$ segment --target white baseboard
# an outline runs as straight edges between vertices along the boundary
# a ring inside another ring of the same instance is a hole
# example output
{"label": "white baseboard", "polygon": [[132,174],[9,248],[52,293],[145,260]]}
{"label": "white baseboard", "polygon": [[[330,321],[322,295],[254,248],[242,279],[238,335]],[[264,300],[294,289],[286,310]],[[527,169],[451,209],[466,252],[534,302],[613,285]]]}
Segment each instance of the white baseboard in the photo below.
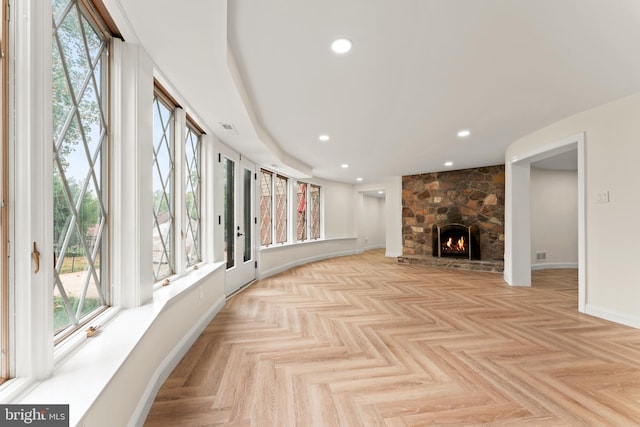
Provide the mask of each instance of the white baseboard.
{"label": "white baseboard", "polygon": [[217,300],[207,312],[203,315],[199,321],[195,323],[185,335],[177,344],[158,367],[150,380],[148,385],[141,397],[129,423],[130,427],[143,425],[159,390],[163,384],[182,358],[195,342],[206,327],[225,305],[226,298],[223,296]]}
{"label": "white baseboard", "polygon": [[578,269],[578,263],[571,262],[569,263],[546,263],[532,264],[531,269],[532,270],[558,269]]}
{"label": "white baseboard", "polygon": [[587,304],[585,309],[585,313],[593,316],[638,329],[640,329],[640,316],[631,315],[624,313],[620,313],[606,308],[595,306],[591,304]]}

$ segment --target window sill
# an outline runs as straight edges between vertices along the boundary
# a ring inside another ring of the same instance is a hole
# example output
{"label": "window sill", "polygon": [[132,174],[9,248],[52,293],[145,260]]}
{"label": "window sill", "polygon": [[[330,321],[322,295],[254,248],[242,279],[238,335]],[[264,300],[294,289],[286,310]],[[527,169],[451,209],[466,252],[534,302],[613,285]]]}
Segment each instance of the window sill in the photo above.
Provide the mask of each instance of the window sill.
{"label": "window sill", "polygon": [[92,338],[87,338],[84,330],[71,337],[69,343],[65,343],[60,349],[56,349],[56,365],[52,376],[42,381],[35,381],[23,378],[12,379],[3,384],[0,394],[0,401],[31,404],[70,404],[70,425],[77,425],[92,405],[99,397],[111,379],[122,366],[138,343],[159,315],[205,279],[224,266],[224,262],[204,265],[166,286],[154,291],[152,302],[143,306],[131,309],[112,309],[95,319],[94,325],[104,322]]}

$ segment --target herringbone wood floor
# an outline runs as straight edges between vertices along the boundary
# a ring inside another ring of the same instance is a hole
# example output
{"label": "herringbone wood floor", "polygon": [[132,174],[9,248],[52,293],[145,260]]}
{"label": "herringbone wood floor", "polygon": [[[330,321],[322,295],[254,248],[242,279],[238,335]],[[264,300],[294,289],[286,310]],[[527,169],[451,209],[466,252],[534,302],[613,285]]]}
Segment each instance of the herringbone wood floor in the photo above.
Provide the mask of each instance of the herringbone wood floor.
{"label": "herringbone wood floor", "polygon": [[160,390],[144,426],[342,426],[495,425],[568,426],[573,425],[624,426],[640,424],[640,331],[577,313],[577,272],[570,270],[535,271],[533,288],[509,288],[498,274],[459,271],[398,264],[378,250],[361,255],[338,258],[306,265],[258,282],[231,299],[182,360]]}

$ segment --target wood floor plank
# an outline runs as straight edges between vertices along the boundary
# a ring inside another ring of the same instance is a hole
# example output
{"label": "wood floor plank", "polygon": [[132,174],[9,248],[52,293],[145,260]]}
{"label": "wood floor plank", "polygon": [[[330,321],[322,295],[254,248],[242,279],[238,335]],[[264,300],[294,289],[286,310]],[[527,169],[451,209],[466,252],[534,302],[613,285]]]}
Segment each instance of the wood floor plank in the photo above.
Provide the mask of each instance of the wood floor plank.
{"label": "wood floor plank", "polygon": [[640,331],[577,312],[577,270],[535,270],[532,288],[509,288],[497,274],[398,264],[378,250],[359,255],[330,259],[298,267],[256,283],[233,297],[212,321],[160,389],[144,426],[419,426],[423,425],[624,426],[640,425]]}

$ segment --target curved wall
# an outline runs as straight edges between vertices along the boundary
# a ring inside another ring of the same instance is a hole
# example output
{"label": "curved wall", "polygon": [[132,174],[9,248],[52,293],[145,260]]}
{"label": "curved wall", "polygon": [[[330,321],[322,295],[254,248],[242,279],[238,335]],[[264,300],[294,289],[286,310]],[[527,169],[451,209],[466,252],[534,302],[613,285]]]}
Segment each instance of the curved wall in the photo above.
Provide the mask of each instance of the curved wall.
{"label": "curved wall", "polygon": [[[530,191],[531,201],[531,269],[568,268],[578,268],[578,213],[577,170],[554,170],[531,167]],[[536,254],[542,252],[547,255],[544,261],[538,260]]]}

